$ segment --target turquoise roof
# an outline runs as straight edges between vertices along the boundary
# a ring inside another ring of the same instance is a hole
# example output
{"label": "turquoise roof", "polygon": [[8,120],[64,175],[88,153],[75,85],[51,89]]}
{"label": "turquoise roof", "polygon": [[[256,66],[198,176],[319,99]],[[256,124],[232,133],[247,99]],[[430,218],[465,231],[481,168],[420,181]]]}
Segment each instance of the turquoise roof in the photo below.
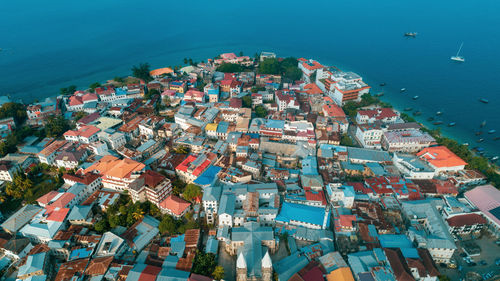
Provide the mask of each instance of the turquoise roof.
{"label": "turquoise roof", "polygon": [[324,208],[310,206],[299,204],[284,202],[282,206],[281,210],[279,214],[274,220],[288,223],[292,220],[302,222],[304,222],[316,225],[323,226],[325,215],[328,216],[327,221],[327,227],[330,222],[330,216],[328,210],[328,214]]}

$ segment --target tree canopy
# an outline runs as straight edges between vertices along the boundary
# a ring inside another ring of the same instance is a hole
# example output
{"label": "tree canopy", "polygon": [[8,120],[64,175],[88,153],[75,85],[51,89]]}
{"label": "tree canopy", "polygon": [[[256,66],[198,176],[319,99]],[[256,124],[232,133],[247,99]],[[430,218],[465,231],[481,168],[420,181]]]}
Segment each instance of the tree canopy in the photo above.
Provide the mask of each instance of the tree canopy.
{"label": "tree canopy", "polygon": [[133,76],[143,80],[147,82],[148,82],[154,79],[150,76],[150,65],[147,63],[140,63],[139,65],[135,66],[133,66],[131,70],[132,70]]}
{"label": "tree canopy", "polygon": [[266,109],[261,105],[259,105],[255,107],[255,112],[257,116],[257,117],[264,118],[266,117],[268,113]]}
{"label": "tree canopy", "polygon": [[252,100],[251,96],[247,95],[242,97],[242,106],[246,108],[251,108],[252,106]]}
{"label": "tree canopy", "polygon": [[26,109],[24,105],[19,103],[10,102],[3,104],[0,108],[0,119],[8,118],[10,117],[14,118],[15,121],[17,125],[21,124],[26,120],[27,116]]}
{"label": "tree canopy", "polygon": [[47,136],[52,137],[58,137],[63,135],[63,133],[70,129],[69,122],[61,116],[50,116],[47,120],[47,121],[45,125],[45,129]]}
{"label": "tree canopy", "polygon": [[[192,273],[199,274],[206,276],[212,276],[216,269],[217,263],[215,257],[215,255],[211,253],[203,253],[198,251],[193,262]],[[218,275],[221,273],[217,271]]]}
{"label": "tree canopy", "polygon": [[298,67],[298,60],[292,57],[288,57],[280,61],[276,58],[267,58],[261,62],[258,69],[259,73],[264,74],[282,75],[284,79],[287,79],[292,81],[299,80],[302,75],[302,71]]}
{"label": "tree canopy", "polygon": [[74,85],[70,85],[70,86],[63,88],[60,89],[60,94],[63,95],[72,95],[76,90],[76,86]]}
{"label": "tree canopy", "polygon": [[198,185],[192,184],[188,184],[185,188],[184,193],[183,191],[183,196],[185,199],[190,201],[197,197],[200,197],[202,194],[201,189]]}
{"label": "tree canopy", "polygon": [[243,66],[238,64],[228,63],[224,63],[217,67],[217,71],[226,73],[241,72],[245,71],[246,68]]}

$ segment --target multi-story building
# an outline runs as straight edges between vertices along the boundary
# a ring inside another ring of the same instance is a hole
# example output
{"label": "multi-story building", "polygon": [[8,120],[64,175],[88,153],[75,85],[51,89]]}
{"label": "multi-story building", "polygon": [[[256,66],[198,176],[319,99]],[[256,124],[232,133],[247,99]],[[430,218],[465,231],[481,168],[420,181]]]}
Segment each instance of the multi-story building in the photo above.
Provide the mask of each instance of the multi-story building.
{"label": "multi-story building", "polygon": [[214,103],[219,101],[220,90],[218,85],[212,83],[208,83],[204,88],[204,92],[206,96],[207,94],[210,103]]}
{"label": "multi-story building", "polygon": [[388,131],[383,133],[382,140],[382,147],[386,150],[390,152],[403,152],[414,153],[419,151],[434,144],[435,144],[435,139],[427,133],[421,131],[417,129],[407,129],[409,130],[393,131]]}
{"label": "multi-story building", "polygon": [[324,66],[320,64],[320,63],[316,61],[311,59],[309,60],[303,59],[305,58],[301,58],[299,59],[298,60],[298,66],[301,71],[302,71],[303,75],[303,77],[306,81],[308,83],[314,82],[315,81],[311,81],[311,76],[318,70],[323,68]]}
{"label": "multi-story building", "polygon": [[356,128],[356,137],[359,142],[364,148],[375,149],[381,149],[381,142],[383,131],[380,125],[376,123],[370,124],[358,124]]}
{"label": "multi-story building", "polygon": [[316,82],[320,89],[331,97],[337,104],[342,105],[349,101],[353,101],[357,102],[361,100],[362,95],[369,93],[370,87],[364,82],[360,76],[352,72],[344,72],[332,67],[330,68],[319,68],[316,78]]}
{"label": "multi-story building", "polygon": [[429,252],[431,256],[436,263],[449,263],[452,256],[457,248],[453,239],[442,217],[437,208],[438,202],[434,200],[425,199],[427,200],[408,201],[402,203],[402,208],[403,212],[410,221],[411,226],[408,230],[407,234],[411,241],[415,243],[420,248],[426,248]]}
{"label": "multi-story building", "polygon": [[148,201],[158,206],[159,206],[161,202],[169,196],[172,190],[172,186],[170,180],[164,176],[158,173],[151,170],[147,170],[138,177],[130,186],[129,192],[134,203],[136,201],[143,202]]}
{"label": "multi-story building", "polygon": [[144,169],[145,165],[130,159],[119,159],[114,156],[108,155],[103,157],[85,170],[85,172],[90,172],[99,174],[101,176],[103,187],[121,191],[128,190],[130,184],[136,180]]}
{"label": "multi-story building", "polygon": [[56,140],[47,146],[41,151],[37,154],[38,157],[40,162],[43,163],[51,165],[54,163],[56,156],[59,151],[67,142],[66,140]]}
{"label": "multi-story building", "polygon": [[34,125],[42,125],[47,117],[52,116],[56,116],[61,114],[60,101],[59,99],[47,98],[44,100],[46,101],[30,104],[27,108],[28,123]]}

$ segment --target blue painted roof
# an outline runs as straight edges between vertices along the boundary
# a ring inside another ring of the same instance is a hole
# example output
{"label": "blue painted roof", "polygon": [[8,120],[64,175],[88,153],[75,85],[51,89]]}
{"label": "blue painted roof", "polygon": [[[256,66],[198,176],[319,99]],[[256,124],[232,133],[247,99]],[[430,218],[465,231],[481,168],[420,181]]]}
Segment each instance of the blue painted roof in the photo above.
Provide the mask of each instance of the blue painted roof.
{"label": "blue painted roof", "polygon": [[194,183],[202,186],[212,184],[218,173],[220,172],[221,168],[222,167],[214,166],[209,166],[194,182]]}
{"label": "blue painted roof", "polygon": [[90,257],[93,251],[93,248],[80,248],[72,251],[71,252],[68,259],[71,260],[79,259],[84,258]]}
{"label": "blue painted roof", "polygon": [[411,242],[407,237],[406,235],[398,234],[383,234],[385,235],[380,235],[378,236],[381,246],[385,248],[410,248],[413,246]]}
{"label": "blue painted roof", "polygon": [[215,255],[217,255],[218,251],[219,241],[212,236],[210,237],[209,237],[206,244],[205,253],[211,253]]}
{"label": "blue painted roof", "polygon": [[216,132],[219,133],[227,133],[227,131],[229,127],[229,123],[225,121],[221,121],[220,123],[219,121]]}
{"label": "blue painted roof", "polygon": [[146,151],[148,149],[154,145],[157,144],[155,143],[157,142],[152,139],[151,139],[147,141],[137,148],[137,151],[142,152]]}
{"label": "blue painted roof", "polygon": [[[280,214],[276,217],[276,221],[289,222],[292,220],[309,223],[322,226],[325,214],[325,209],[323,208],[316,207],[299,204],[284,202],[281,209]],[[328,214],[328,219],[327,224],[328,226],[330,219]]]}
{"label": "blue painted roof", "polygon": [[268,119],[267,121],[266,119],[266,125],[264,125],[268,128],[280,129],[284,129],[285,121],[281,120]]}

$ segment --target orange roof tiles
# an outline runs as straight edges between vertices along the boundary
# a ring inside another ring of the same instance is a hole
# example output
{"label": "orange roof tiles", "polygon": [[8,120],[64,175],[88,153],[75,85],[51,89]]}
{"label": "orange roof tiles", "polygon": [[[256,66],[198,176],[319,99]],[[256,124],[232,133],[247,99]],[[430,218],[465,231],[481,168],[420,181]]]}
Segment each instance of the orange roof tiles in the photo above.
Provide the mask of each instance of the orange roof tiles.
{"label": "orange roof tiles", "polygon": [[63,263],[60,267],[55,278],[55,281],[68,281],[73,280],[73,277],[77,274],[75,273],[79,273],[83,272],[89,261],[89,257],[85,259],[80,259]]}
{"label": "orange roof tiles", "polygon": [[346,267],[342,267],[333,271],[325,277],[329,281],[354,281],[353,275],[352,274],[350,268]]}
{"label": "orange roof tiles", "polygon": [[66,140],[56,140],[43,149],[39,154],[40,155],[44,156],[48,156],[50,155],[59,149],[66,144]]}
{"label": "orange roof tiles", "polygon": [[155,69],[151,71],[150,70],[150,75],[153,76],[158,76],[164,74],[173,73],[173,70],[171,68],[167,67],[163,68]]}
{"label": "orange roof tiles", "polygon": [[332,117],[346,117],[346,115],[342,109],[342,108],[335,104],[327,104],[323,105],[323,111],[327,116]]}
{"label": "orange roof tiles", "polygon": [[126,158],[121,160],[115,157],[110,155],[106,155],[97,162],[92,165],[85,170],[85,172],[89,172],[96,171],[102,175],[110,177],[119,178],[128,178],[134,172],[140,171],[145,168],[145,165],[136,161]]}
{"label": "orange roof tiles", "polygon": [[55,191],[51,191],[46,194],[42,196],[36,200],[38,203],[46,205],[46,204],[50,203],[50,202],[53,198],[59,194],[59,192]]}
{"label": "orange roof tiles", "polygon": [[190,203],[174,195],[171,195],[168,197],[160,203],[160,208],[166,209],[177,215],[181,215],[184,211],[186,209],[190,206]]}
{"label": "orange roof tiles", "polygon": [[113,260],[114,256],[108,256],[110,257],[105,257],[95,258],[91,260],[85,271],[85,275],[95,276],[97,275],[101,275],[105,274],[110,265]]}
{"label": "orange roof tiles", "polygon": [[63,222],[70,210],[69,208],[58,208],[50,206],[49,205],[46,209],[46,214],[48,215],[46,219],[46,220],[51,221]]}
{"label": "orange roof tiles", "polygon": [[424,149],[416,155],[423,158],[435,167],[439,168],[454,167],[458,166],[467,165],[467,163],[448,149],[447,147],[443,146],[438,146],[434,147],[429,147]]}

